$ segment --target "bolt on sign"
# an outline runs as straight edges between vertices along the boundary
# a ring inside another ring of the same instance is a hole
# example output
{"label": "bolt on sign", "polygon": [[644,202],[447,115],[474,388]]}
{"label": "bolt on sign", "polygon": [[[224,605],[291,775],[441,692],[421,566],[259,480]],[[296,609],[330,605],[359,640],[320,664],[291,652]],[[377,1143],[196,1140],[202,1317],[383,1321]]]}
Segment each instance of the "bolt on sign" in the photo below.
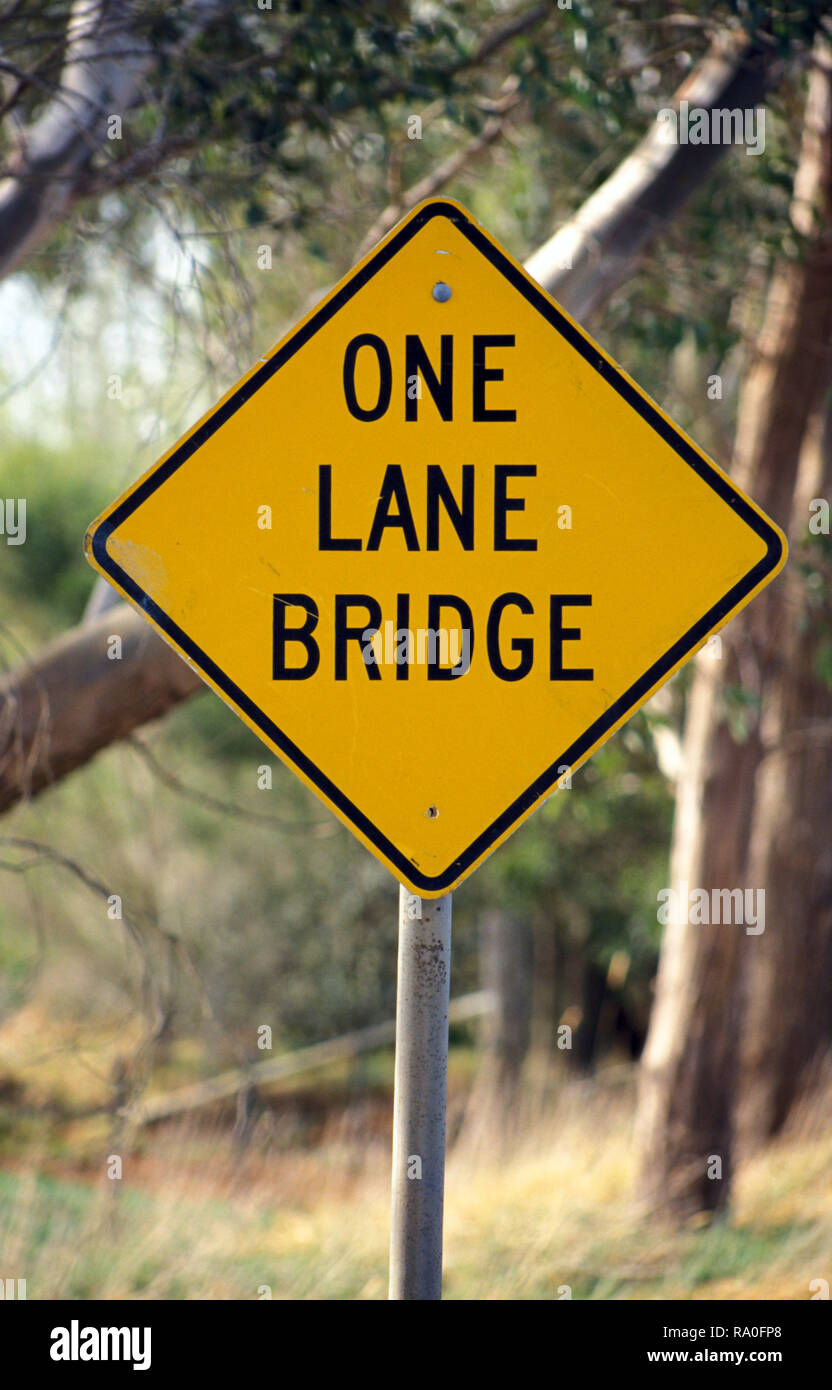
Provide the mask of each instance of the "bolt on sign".
{"label": "bolt on sign", "polygon": [[89,560],[412,892],[434,898],[455,888],[783,566],[787,549],[781,532],[458,204],[442,198],[419,205],[178,443],[92,525],[86,541]]}

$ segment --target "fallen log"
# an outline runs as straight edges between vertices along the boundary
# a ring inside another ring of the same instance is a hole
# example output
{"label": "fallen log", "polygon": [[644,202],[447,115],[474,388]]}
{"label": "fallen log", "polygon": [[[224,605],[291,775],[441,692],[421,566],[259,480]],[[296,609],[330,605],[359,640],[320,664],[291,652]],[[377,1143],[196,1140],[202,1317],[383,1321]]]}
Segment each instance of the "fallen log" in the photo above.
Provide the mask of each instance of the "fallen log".
{"label": "fallen log", "polygon": [[[267,1086],[392,1043],[395,1038],[395,1020],[387,1020],[335,1038],[309,1046],[286,1055],[261,1061],[224,1072],[213,1078],[166,1093],[145,1098],[128,1107],[125,1113],[132,1124],[147,1125],[205,1108],[218,1101],[231,1098],[250,1088]],[[449,1024],[468,1021],[492,1012],[495,1006],[493,992],[482,990],[463,995],[449,1003]]]}

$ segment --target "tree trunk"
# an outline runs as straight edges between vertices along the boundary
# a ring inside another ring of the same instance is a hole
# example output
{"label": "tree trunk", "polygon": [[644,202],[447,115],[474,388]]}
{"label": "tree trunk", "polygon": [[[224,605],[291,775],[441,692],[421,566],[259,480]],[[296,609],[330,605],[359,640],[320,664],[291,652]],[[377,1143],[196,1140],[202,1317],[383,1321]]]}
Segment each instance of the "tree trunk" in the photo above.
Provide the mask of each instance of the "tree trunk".
{"label": "tree trunk", "polygon": [[[746,964],[760,941],[739,925],[693,925],[682,919],[668,925],[660,959],[656,999],[642,1062],[637,1130],[642,1156],[642,1186],[649,1200],[681,1216],[720,1207],[728,1198],[734,1160],[734,1125]],[[778,264],[769,290],[764,324],[741,399],[733,471],[735,478],[787,530],[790,521],[799,453],[808,423],[829,383],[832,328],[832,263],[829,238],[831,160],[828,74],[820,64],[812,71],[791,218],[804,240],[803,258]],[[752,887],[747,874],[755,780],[761,757],[760,723],[747,704],[740,706],[751,723],[741,741],[732,736],[731,714],[740,685],[753,702],[761,702],[771,680],[790,680],[780,647],[782,632],[794,620],[784,607],[783,580],[758,598],[725,634],[722,662],[700,657],[690,697],[672,843],[670,886],[711,889]]]}
{"label": "tree trunk", "polygon": [[481,1041],[483,1056],[466,1110],[463,1133],[460,1142],[467,1151],[498,1151],[515,1131],[521,1088],[523,1065],[529,1048],[531,1020],[533,957],[531,933],[527,919],[490,908],[480,918],[480,957],[482,965],[482,985],[494,1001],[493,1011],[485,1016]]}
{"label": "tree trunk", "polygon": [[748,1015],[743,1037],[739,1133],[745,1149],[764,1142],[780,1128],[832,1042],[832,690],[818,672],[818,656],[832,641],[832,558],[826,538],[825,563],[821,561],[822,588],[809,587],[802,563],[817,573],[822,547],[805,542],[812,498],[832,498],[832,437],[827,402],[822,403],[803,451],[792,525],[792,561],[781,597],[783,658],[766,696],[761,724],[763,751],[758,777],[749,853],[749,882],[765,888],[766,931],[753,939],[748,962]]}
{"label": "tree trunk", "polygon": [[135,100],[143,77],[153,62],[152,50],[130,30],[131,7],[120,0],[76,0],[70,13],[66,33],[66,54],[58,93],[31,129],[22,133],[11,176],[0,181],[0,278],[14,271],[61,224],[76,199],[81,176],[92,155],[106,145],[108,116],[123,116]]}

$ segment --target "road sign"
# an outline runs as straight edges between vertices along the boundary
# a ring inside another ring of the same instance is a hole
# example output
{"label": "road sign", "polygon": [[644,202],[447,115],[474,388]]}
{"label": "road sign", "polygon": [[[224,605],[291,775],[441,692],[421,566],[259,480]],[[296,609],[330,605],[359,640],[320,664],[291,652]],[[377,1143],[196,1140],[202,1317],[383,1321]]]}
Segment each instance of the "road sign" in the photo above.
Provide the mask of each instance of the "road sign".
{"label": "road sign", "polygon": [[416,208],[154,467],[95,522],[86,538],[89,558],[285,762],[305,781],[414,894],[431,898],[451,891],[778,571],[787,553],[781,532],[457,203],[435,199]]}

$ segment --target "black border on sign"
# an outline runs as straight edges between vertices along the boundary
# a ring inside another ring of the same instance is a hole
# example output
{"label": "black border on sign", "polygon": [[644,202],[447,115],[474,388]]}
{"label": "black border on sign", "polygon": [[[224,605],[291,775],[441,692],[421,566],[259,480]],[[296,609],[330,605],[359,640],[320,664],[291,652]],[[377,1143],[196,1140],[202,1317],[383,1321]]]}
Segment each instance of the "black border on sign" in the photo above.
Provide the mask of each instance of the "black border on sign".
{"label": "black border on sign", "polygon": [[[428,204],[399,230],[308,320],[99,526],[92,536],[92,550],[98,564],[154,622],[228,698],[414,886],[437,893],[445,892],[558,781],[558,769],[575,763],[592,747],[776,567],[783,556],[781,536],[688,442],[498,248],[481,231],[457,205],[438,199]],[[768,552],[735,586],[655,662],[583,735],[568,748],[442,873],[431,878],[420,871],[189,637],[107,553],[107,542],[115,530],[221,427],[420,230],[437,215],[446,217],[549,323],[675,451],[765,542]]]}

